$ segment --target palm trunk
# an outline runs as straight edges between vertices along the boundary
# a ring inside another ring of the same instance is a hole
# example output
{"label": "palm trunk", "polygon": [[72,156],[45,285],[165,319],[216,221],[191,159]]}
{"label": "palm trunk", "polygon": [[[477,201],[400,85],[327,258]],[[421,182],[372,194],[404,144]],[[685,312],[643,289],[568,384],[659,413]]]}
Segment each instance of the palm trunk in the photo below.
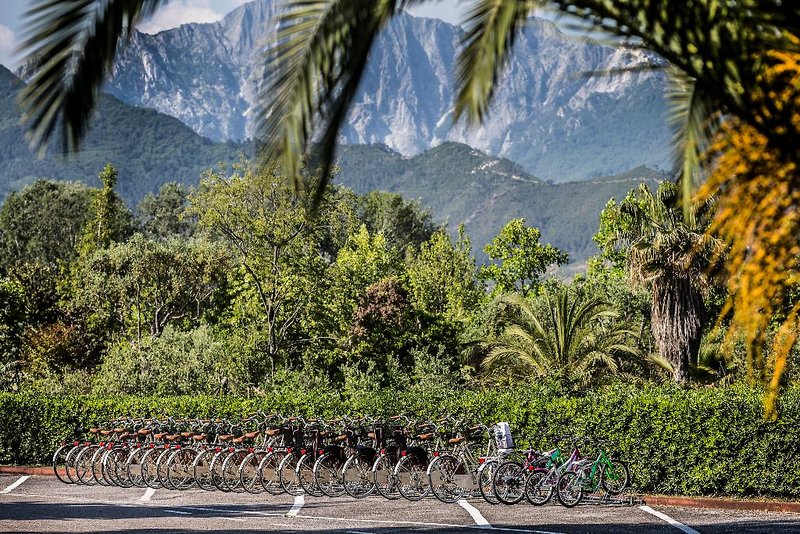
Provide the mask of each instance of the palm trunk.
{"label": "palm trunk", "polygon": [[673,367],[673,377],[676,382],[683,384],[688,383],[690,363],[696,360],[700,346],[705,309],[702,294],[692,284],[689,276],[669,274],[660,277],[653,282],[652,323],[652,330],[659,352]]}

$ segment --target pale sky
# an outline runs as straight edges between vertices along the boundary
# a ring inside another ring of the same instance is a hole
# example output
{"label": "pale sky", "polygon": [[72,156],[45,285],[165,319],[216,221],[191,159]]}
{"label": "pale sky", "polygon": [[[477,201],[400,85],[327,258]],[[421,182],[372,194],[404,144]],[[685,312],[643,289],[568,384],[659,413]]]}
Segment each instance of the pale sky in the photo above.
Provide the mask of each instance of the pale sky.
{"label": "pale sky", "polygon": [[[213,22],[219,20],[227,13],[250,0],[172,0],[150,20],[139,26],[141,31],[152,33],[191,22]],[[7,66],[16,66],[19,60],[14,51],[21,32],[22,15],[31,4],[31,0],[0,0],[0,63]],[[412,10],[414,15],[439,18],[455,24],[459,22],[464,6],[457,6],[462,0],[432,0],[427,3]]]}

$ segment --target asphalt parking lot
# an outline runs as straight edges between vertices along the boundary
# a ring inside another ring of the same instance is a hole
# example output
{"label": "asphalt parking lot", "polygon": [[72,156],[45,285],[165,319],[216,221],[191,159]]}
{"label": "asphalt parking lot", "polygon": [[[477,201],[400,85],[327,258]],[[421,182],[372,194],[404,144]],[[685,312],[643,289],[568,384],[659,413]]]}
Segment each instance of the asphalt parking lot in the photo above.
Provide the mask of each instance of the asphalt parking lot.
{"label": "asphalt parking lot", "polygon": [[205,531],[238,532],[322,532],[344,534],[384,534],[396,532],[470,533],[477,529],[501,532],[550,533],[619,533],[648,532],[677,534],[743,532],[778,533],[800,532],[800,515],[769,512],[745,512],[642,505],[583,505],[569,510],[554,504],[539,508],[528,505],[494,506],[479,500],[463,501],[459,504],[445,505],[433,499],[412,503],[403,500],[387,501],[380,497],[371,497],[364,500],[237,494],[191,490],[185,492],[64,485],[51,476],[0,476],[0,532],[60,532],[140,534],[145,532],[188,533]]}

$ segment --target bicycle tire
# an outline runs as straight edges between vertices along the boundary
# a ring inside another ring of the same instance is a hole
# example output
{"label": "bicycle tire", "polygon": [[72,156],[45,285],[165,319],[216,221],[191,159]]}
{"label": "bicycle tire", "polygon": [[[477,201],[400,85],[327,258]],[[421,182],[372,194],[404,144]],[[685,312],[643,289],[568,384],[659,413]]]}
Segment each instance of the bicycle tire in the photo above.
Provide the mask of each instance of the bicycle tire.
{"label": "bicycle tire", "polygon": [[295,470],[297,466],[298,458],[292,453],[287,453],[282,460],[278,470],[280,483],[285,493],[294,496],[299,496],[304,494],[303,488],[299,485],[299,481],[295,475]]}
{"label": "bicycle tire", "polygon": [[69,457],[69,453],[77,446],[72,443],[62,445],[54,454],[52,461],[52,465],[54,473],[60,482],[67,484],[75,484],[67,475],[67,458]]}
{"label": "bicycle tire", "polygon": [[367,459],[363,455],[355,454],[349,457],[342,468],[342,480],[346,493],[354,498],[360,499],[368,496],[375,492],[375,485],[371,471],[371,467]]}
{"label": "bicycle tire", "polygon": [[319,457],[315,463],[314,468],[314,476],[317,485],[324,494],[329,497],[339,497],[345,494],[345,489],[341,474],[342,470],[342,464],[338,451],[336,453],[328,452]]}
{"label": "bicycle tire", "polygon": [[250,453],[246,456],[240,465],[239,470],[239,477],[242,488],[248,493],[257,494],[264,492],[265,490],[260,482],[258,469],[261,461],[267,452],[262,450],[258,450]]}
{"label": "bicycle tire", "polygon": [[600,475],[600,484],[607,493],[615,496],[623,493],[628,486],[630,481],[630,472],[627,463],[616,459],[610,459],[611,465],[611,474],[609,474],[609,465],[603,465]]}
{"label": "bicycle tire", "polygon": [[398,499],[400,495],[397,481],[397,477],[394,472],[396,466],[396,462],[394,458],[386,454],[377,457],[372,469],[374,482],[378,493],[388,500],[393,500]]}
{"label": "bicycle tire", "polygon": [[458,477],[466,472],[466,467],[461,459],[449,454],[444,454],[437,457],[431,462],[427,470],[429,485],[431,493],[440,501],[446,503],[455,503],[466,495],[468,489],[459,484]]}
{"label": "bicycle tire", "polygon": [[130,454],[126,462],[126,468],[128,479],[134,486],[143,488],[147,486],[144,482],[141,464],[141,460],[149,449],[143,448],[135,448]]}
{"label": "bicycle tire", "polygon": [[494,487],[494,475],[499,464],[499,460],[490,460],[483,463],[478,469],[478,485],[481,496],[487,503],[495,505],[500,502],[496,495]]}
{"label": "bicycle tire", "polygon": [[430,488],[427,475],[427,465],[422,462],[416,455],[408,455],[400,458],[394,470],[398,483],[398,490],[401,496],[412,502],[421,500],[430,493]]}
{"label": "bicycle tire", "polygon": [[542,506],[548,503],[552,498],[555,488],[549,479],[551,475],[551,471],[544,469],[536,469],[529,473],[526,479],[525,486],[525,497],[528,502],[535,506]]}
{"label": "bicycle tire", "polygon": [[214,449],[204,449],[194,459],[192,467],[193,477],[197,486],[206,491],[212,491],[215,489],[212,478],[210,466],[216,452]]}
{"label": "bicycle tire", "polygon": [[559,503],[568,508],[576,507],[582,501],[584,492],[582,474],[574,471],[567,471],[559,477],[556,487],[556,493]]}
{"label": "bicycle tire", "polygon": [[194,461],[199,452],[193,448],[181,448],[173,453],[167,461],[166,467],[168,483],[175,489],[181,491],[189,489],[195,485],[194,474]]}
{"label": "bicycle tire", "polygon": [[268,452],[260,462],[258,468],[258,476],[262,486],[266,492],[272,495],[279,495],[285,492],[281,483],[279,469],[286,452],[281,450]]}
{"label": "bicycle tire", "polygon": [[515,461],[506,461],[499,465],[495,472],[493,479],[493,485],[496,497],[502,504],[511,505],[519,503],[524,497],[524,490],[526,475],[523,465]]}

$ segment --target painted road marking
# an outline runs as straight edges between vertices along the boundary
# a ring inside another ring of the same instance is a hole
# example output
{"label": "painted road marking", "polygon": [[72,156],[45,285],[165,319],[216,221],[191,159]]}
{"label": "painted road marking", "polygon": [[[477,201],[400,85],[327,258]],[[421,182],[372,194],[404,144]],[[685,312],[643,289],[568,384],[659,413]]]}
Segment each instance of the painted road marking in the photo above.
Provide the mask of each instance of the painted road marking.
{"label": "painted road marking", "polygon": [[139,500],[144,501],[150,501],[156,490],[152,488],[148,488],[145,493]]}
{"label": "painted road marking", "polygon": [[165,509],[164,512],[166,513],[170,513],[184,515],[192,515],[191,512],[184,511],[178,510]]}
{"label": "painted road marking", "polygon": [[365,531],[348,530],[347,532],[346,530],[346,534],[373,534],[373,533]]}
{"label": "painted road marking", "polygon": [[29,475],[25,475],[23,476],[22,476],[13,483],[8,486],[0,492],[0,493],[4,494],[8,494],[24,482],[30,477]]}
{"label": "painted road marking", "polygon": [[[428,522],[397,520],[362,519],[358,518],[347,518],[328,516],[307,515],[298,517],[295,519],[308,519],[310,520],[323,519],[330,521],[365,523],[395,525],[400,524],[421,527],[439,527],[456,528],[483,529],[487,527],[480,527],[476,525],[468,525],[448,523]],[[490,527],[491,530],[517,532],[532,534],[566,534],[561,532],[543,531],[500,527]]]}
{"label": "painted road marking", "polygon": [[686,534],[699,534],[698,531],[688,526],[681,523],[669,516],[650,507],[645,505],[638,507],[642,510],[668,523],[678,529],[682,531]]}
{"label": "painted road marking", "polygon": [[456,503],[469,513],[476,525],[481,528],[492,528],[488,521],[485,518],[478,509],[473,506],[464,499],[460,499]]}
{"label": "painted road marking", "polygon": [[304,505],[305,504],[304,495],[300,495],[294,497],[294,502],[290,510],[286,514],[287,517],[296,517]]}

